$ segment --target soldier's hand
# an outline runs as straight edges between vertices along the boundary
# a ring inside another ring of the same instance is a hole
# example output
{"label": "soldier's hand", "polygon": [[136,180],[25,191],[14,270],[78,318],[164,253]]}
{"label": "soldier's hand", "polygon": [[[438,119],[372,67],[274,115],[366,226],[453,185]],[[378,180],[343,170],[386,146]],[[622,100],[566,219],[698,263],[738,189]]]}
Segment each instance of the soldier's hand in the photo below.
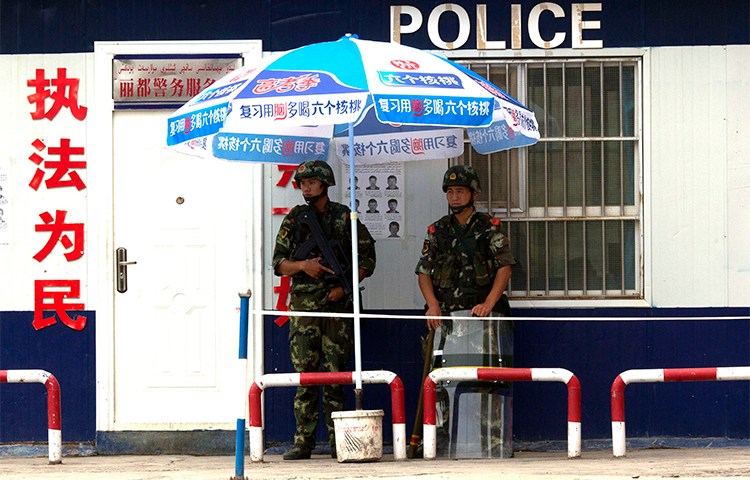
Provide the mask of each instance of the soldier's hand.
{"label": "soldier's hand", "polygon": [[478,304],[473,307],[471,311],[472,315],[478,317],[485,317],[489,316],[492,311],[492,307],[482,303],[483,304]]}
{"label": "soldier's hand", "polygon": [[329,291],[327,298],[327,302],[337,302],[343,299],[345,295],[343,287],[339,286],[336,286]]}
{"label": "soldier's hand", "polygon": [[310,259],[301,261],[301,270],[309,276],[315,279],[319,279],[328,274],[335,274],[334,271],[326,267],[320,263],[321,257],[317,257]]}
{"label": "soldier's hand", "polygon": [[[425,313],[425,316],[439,317],[442,313],[439,306],[430,306]],[[436,330],[441,324],[441,318],[427,318],[427,325],[429,329]]]}

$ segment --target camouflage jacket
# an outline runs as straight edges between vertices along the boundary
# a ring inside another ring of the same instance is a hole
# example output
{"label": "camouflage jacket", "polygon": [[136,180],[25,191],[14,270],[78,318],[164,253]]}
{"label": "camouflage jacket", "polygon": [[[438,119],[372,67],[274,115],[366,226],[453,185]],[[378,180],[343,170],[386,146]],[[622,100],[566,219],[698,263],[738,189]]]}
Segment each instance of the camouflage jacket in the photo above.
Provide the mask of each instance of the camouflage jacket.
{"label": "camouflage jacket", "polygon": [[501,232],[499,219],[491,217],[485,213],[474,212],[464,227],[459,225],[453,215],[447,215],[429,226],[415,273],[428,275],[432,280],[436,295],[441,305],[441,310],[446,313],[471,308],[485,299],[491,288],[497,271],[502,267],[516,263],[511,253],[507,237]]}
{"label": "camouflage jacket", "polygon": [[[292,208],[283,220],[277,235],[271,267],[275,270],[284,259],[293,260],[297,249],[311,237],[308,227],[299,223],[298,217],[304,210],[312,208],[306,205],[299,205]],[[341,248],[335,249],[344,257],[339,259],[344,265],[351,265],[351,237],[350,208],[339,203],[329,201],[323,213],[316,213],[321,228],[329,240],[339,240]],[[292,301],[289,306],[293,310],[324,310],[325,298],[333,285],[324,279],[314,279],[303,273],[292,276]],[[359,267],[371,274],[374,270],[376,261],[375,242],[365,225],[358,221],[358,255]],[[304,306],[295,300],[295,296],[305,296]],[[317,251],[312,255],[320,255]],[[349,303],[347,298],[344,303]]]}

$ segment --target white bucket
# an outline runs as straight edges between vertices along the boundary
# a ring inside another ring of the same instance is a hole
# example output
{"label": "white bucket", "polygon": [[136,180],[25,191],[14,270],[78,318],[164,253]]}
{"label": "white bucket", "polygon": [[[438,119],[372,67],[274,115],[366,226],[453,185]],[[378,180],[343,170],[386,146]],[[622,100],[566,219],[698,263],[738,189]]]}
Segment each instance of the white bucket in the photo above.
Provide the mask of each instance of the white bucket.
{"label": "white bucket", "polygon": [[357,410],[349,411],[331,412],[334,423],[336,444],[336,451],[338,462],[363,462],[379,460],[382,456],[382,418],[384,414],[383,410]]}

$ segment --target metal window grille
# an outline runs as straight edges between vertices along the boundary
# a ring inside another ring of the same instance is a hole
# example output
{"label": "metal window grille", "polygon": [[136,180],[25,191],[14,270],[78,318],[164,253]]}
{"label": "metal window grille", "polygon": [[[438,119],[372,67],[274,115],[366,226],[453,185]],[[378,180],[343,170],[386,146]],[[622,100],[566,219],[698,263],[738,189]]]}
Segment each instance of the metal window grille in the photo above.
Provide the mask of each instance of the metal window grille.
{"label": "metal window grille", "polygon": [[467,67],[486,77],[535,111],[542,139],[534,146],[486,155],[479,155],[468,146],[458,162],[474,165],[484,182],[477,207],[501,218],[517,262],[509,287],[510,296],[515,299],[548,298],[578,299],[591,298],[643,298],[642,289],[640,131],[640,60],[635,58],[581,60],[465,61]]}

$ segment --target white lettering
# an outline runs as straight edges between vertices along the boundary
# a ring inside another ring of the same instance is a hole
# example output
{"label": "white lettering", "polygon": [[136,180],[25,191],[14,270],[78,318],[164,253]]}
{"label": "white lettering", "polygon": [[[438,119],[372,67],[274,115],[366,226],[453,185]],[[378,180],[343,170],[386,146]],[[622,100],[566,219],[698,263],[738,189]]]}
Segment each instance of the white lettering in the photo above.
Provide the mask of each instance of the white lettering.
{"label": "white lettering", "polygon": [[572,3],[571,28],[572,36],[571,38],[572,48],[602,48],[603,44],[602,40],[583,40],[583,32],[585,29],[600,30],[600,21],[596,20],[588,21],[583,21],[583,12],[590,11],[602,11],[602,3]]}
{"label": "white lettering", "polygon": [[511,43],[512,49],[517,50],[522,49],[522,16],[521,5],[517,4],[513,4],[511,7]]}
{"label": "white lettering", "polygon": [[[487,4],[476,4],[476,50],[503,50],[509,47],[515,50],[522,49],[524,20],[526,20],[528,35],[533,45],[543,49],[553,49],[563,44],[567,36],[567,31],[549,31],[545,28],[545,35],[553,37],[547,40],[543,39],[540,27],[540,20],[545,12],[550,12],[557,19],[566,17],[566,12],[559,4],[552,2],[540,2],[531,8],[526,18],[520,4],[510,4],[510,35],[504,39],[488,40],[488,26],[493,21],[488,14]],[[459,49],[465,45],[471,33],[471,20],[467,11],[460,5],[453,3],[438,4],[430,13],[427,24],[427,31],[430,42],[436,47],[445,50]],[[584,32],[594,30],[601,31],[601,22],[597,20],[584,20],[584,12],[602,12],[602,3],[572,3],[570,13],[571,47],[576,49],[589,48],[603,48],[603,40],[584,40]],[[417,7],[410,5],[394,5],[390,7],[391,17],[391,41],[401,44],[401,34],[413,34],[423,27],[423,14]],[[455,39],[445,40],[440,30],[440,22],[442,15],[448,11],[456,16],[458,21],[458,33]],[[507,21],[503,14],[499,18]],[[495,8],[496,2],[491,4]]]}
{"label": "white lettering", "polygon": [[[423,18],[421,13],[418,8],[408,5],[395,5],[391,7],[391,41],[397,43],[401,43],[400,39],[401,33],[408,34],[416,32],[422,25]],[[402,14],[410,17],[410,21],[407,25],[402,24],[401,19]]]}
{"label": "white lettering", "polygon": [[476,8],[477,18],[477,32],[476,47],[478,50],[493,49],[500,49],[502,50],[506,48],[506,41],[487,41],[487,9],[485,4],[478,4]]}
{"label": "white lettering", "polygon": [[545,2],[535,5],[529,14],[528,25],[529,36],[533,44],[540,48],[549,49],[554,48],[562,44],[566,35],[562,32],[556,32],[551,41],[547,41],[542,38],[539,29],[539,18],[543,12],[548,11],[552,13],[557,18],[565,17],[565,13],[559,5],[549,2]]}
{"label": "white lettering", "polygon": [[[457,49],[463,46],[469,38],[471,27],[468,13],[464,8],[459,5],[451,3],[439,5],[432,10],[428,20],[428,35],[432,43],[439,48],[447,50]],[[459,23],[459,31],[456,39],[448,42],[444,41],[441,36],[439,30],[439,20],[442,14],[449,11],[452,12],[458,17]]]}

